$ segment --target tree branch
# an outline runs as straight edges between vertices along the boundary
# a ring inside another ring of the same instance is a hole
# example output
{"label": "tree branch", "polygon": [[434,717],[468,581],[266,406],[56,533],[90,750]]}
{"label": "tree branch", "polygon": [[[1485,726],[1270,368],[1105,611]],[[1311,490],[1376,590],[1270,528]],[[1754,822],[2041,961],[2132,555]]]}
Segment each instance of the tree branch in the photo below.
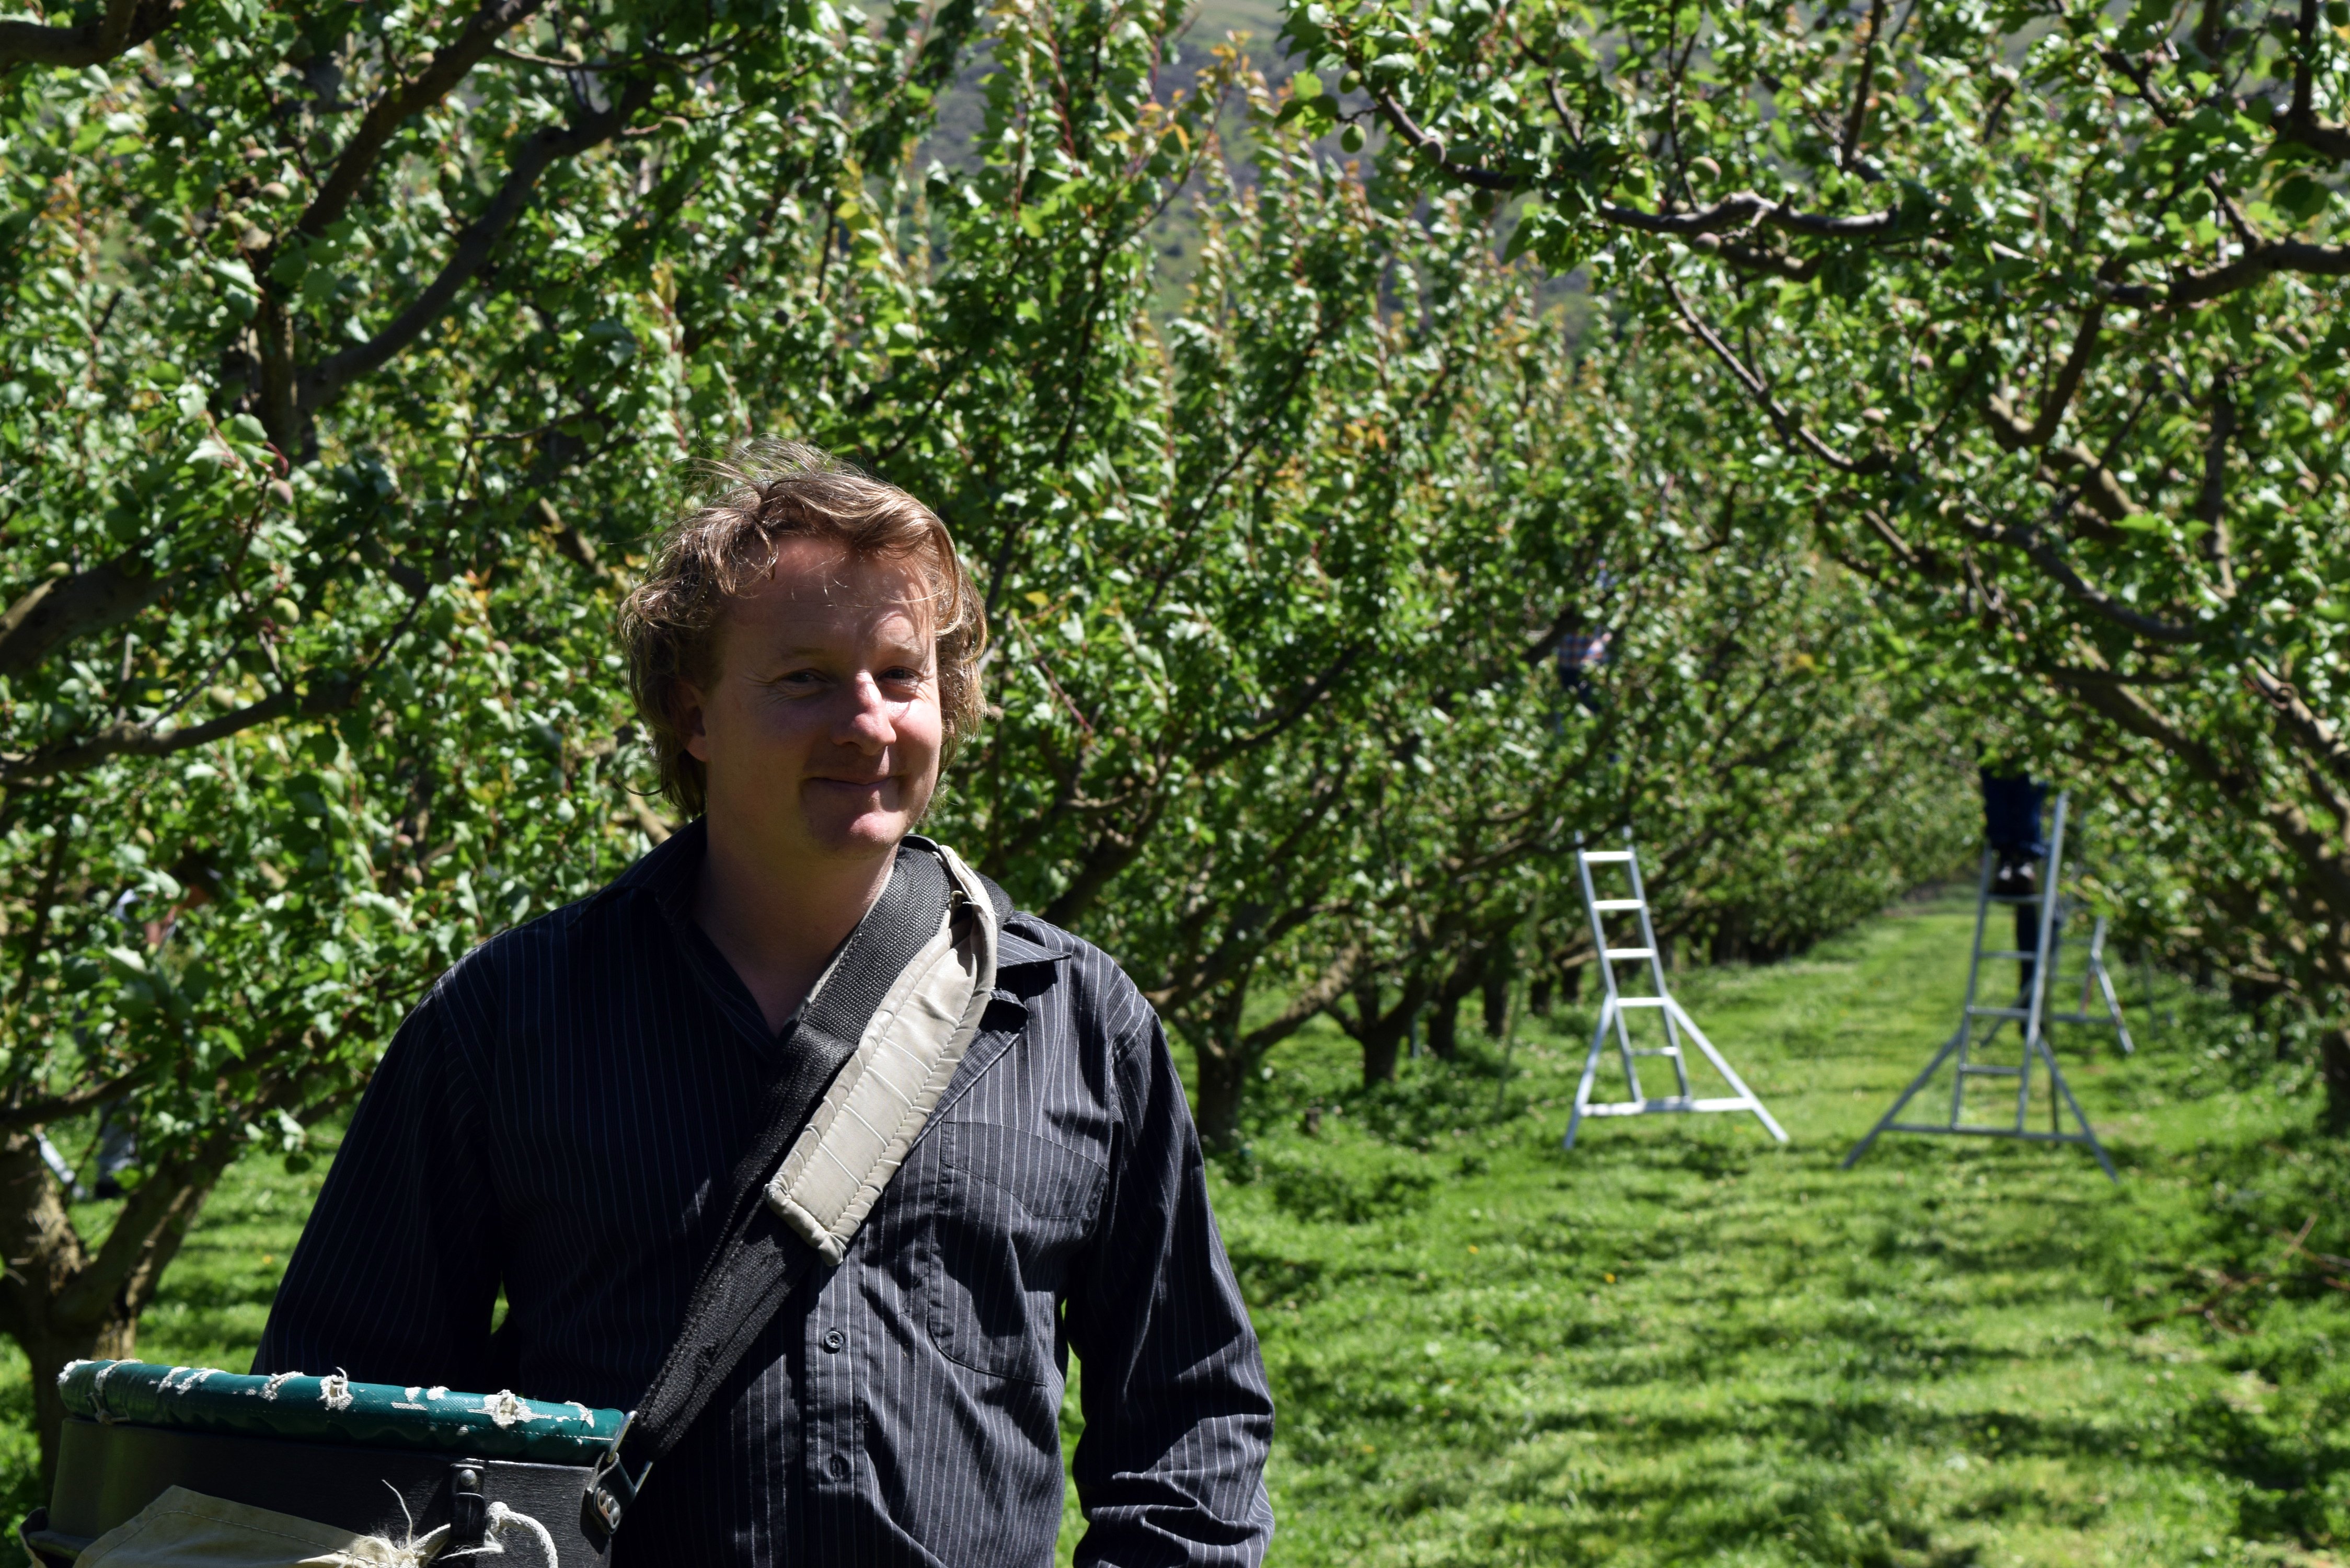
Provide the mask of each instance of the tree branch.
{"label": "tree branch", "polygon": [[2283,139],[2293,140],[2339,161],[2350,160],[2350,126],[2328,123],[2316,119],[2314,104],[2314,65],[2318,47],[2316,33],[2318,18],[2318,0],[2301,0],[2297,25],[2298,39],[2293,89],[2290,107],[2280,134]]}
{"label": "tree branch", "polygon": [[1303,1027],[1316,1015],[1327,1010],[1351,984],[1361,950],[1350,945],[1343,949],[1315,981],[1294,993],[1281,1013],[1243,1033],[1240,1043],[1243,1057],[1252,1060]]}
{"label": "tree branch", "polygon": [[24,21],[0,21],[0,73],[22,64],[74,69],[101,64],[145,43],[175,20],[181,0],[108,0],[105,16],[97,21],[72,27],[46,26]]}
{"label": "tree branch", "polygon": [[2220,297],[2256,285],[2278,271],[2330,277],[2350,275],[2350,246],[2328,246],[2288,240],[2271,242],[2250,249],[2235,261],[2218,267],[2180,275],[2163,294],[2165,301],[2175,307]]}
{"label": "tree branch", "polygon": [[1859,63],[1858,78],[1842,135],[1839,154],[1839,167],[1848,171],[1854,168],[1872,98],[1874,62],[1885,20],[1885,0],[1872,0],[1866,38]]}
{"label": "tree branch", "polygon": [[372,337],[303,370],[300,404],[307,412],[330,405],[348,381],[379,369],[430,328],[445,313],[461,289],[485,265],[499,238],[528,204],[541,174],[556,160],[577,155],[613,138],[650,99],[654,85],[650,77],[639,77],[623,83],[611,106],[563,128],[546,128],[523,140],[512,155],[507,177],[484,210],[461,232],[456,244],[437,275],[413,301]]}
{"label": "tree branch", "polygon": [[2072,597],[2111,622],[2148,639],[2174,645],[2200,643],[2213,634],[2205,628],[2169,621],[2141,611],[2087,582],[2051,542],[2034,531],[2023,532],[1968,518],[1960,526],[1981,542],[2003,545],[2022,552]]}
{"label": "tree branch", "polygon": [[83,771],[117,755],[161,756],[203,745],[263,723],[293,715],[318,717],[346,709],[356,700],[362,680],[348,672],[336,672],[314,679],[307,692],[298,696],[289,686],[256,702],[203,723],[178,728],[120,722],[88,739],[17,758],[0,758],[0,784],[11,784]]}
{"label": "tree branch", "polygon": [[41,1123],[80,1113],[119,1094],[138,1079],[139,1074],[133,1071],[69,1095],[50,1097],[0,1110],[0,1127],[16,1127]]}
{"label": "tree branch", "polygon": [[393,133],[407,120],[442,100],[508,30],[537,10],[543,0],[487,0],[453,42],[440,48],[416,77],[400,82],[376,99],[336,161],[322,187],[296,223],[296,232],[314,237],[321,234],[344,213],[360,191]]}
{"label": "tree branch", "polygon": [[[1603,201],[1593,204],[1594,214],[1614,226],[1665,236],[1694,236],[1764,224],[1788,232],[1829,238],[1877,238],[1893,236],[1902,226],[1899,208],[1855,216],[1835,216],[1803,212],[1769,200],[1752,191],[1732,194],[1709,206],[1682,213],[1651,213]],[[1452,160],[1441,139],[1423,130],[1390,95],[1373,88],[1373,104],[1399,137],[1416,149],[1430,155],[1441,172],[1458,182],[1498,192],[1514,192],[1536,182],[1531,177],[1501,172]]]}
{"label": "tree branch", "polygon": [[[1988,400],[1992,437],[2006,451],[2044,448],[2054,439],[2064,414],[2097,353],[2106,300],[2102,296],[2094,300],[2084,313],[2064,366],[2042,402],[2033,425],[2024,426],[2006,400],[1995,396]],[[2092,460],[2088,465],[2093,469],[2102,467]]]}
{"label": "tree branch", "polygon": [[58,648],[81,638],[109,629],[134,617],[185,577],[185,574],[159,576],[137,546],[99,566],[38,584],[17,599],[0,618],[0,678],[20,676],[33,670]]}
{"label": "tree branch", "polygon": [[164,1160],[130,1196],[95,1256],[56,1294],[51,1311],[66,1323],[96,1327],[115,1312],[135,1323],[219,1177],[241,1150],[244,1140],[225,1127],[209,1136],[191,1153]]}
{"label": "tree branch", "polygon": [[1740,271],[1774,275],[1797,283],[1807,283],[1816,276],[1820,265],[1818,257],[1794,258],[1782,252],[1759,250],[1733,243],[1728,243],[1712,234],[1701,234],[1691,239],[1693,248],[1716,255]]}
{"label": "tree branch", "polygon": [[2307,705],[2297,688],[2255,660],[2248,664],[2244,678],[2247,685],[2277,713],[2289,738],[2303,752],[2314,758],[2330,776],[2345,786],[2350,786],[2350,746],[2334,726]]}
{"label": "tree branch", "polygon": [[2215,377],[2212,407],[2205,451],[2205,472],[2197,504],[2197,516],[2210,528],[2205,550],[2219,573],[2221,595],[2232,598],[2236,587],[2232,567],[2232,548],[2225,516],[2227,451],[2237,427],[2228,370],[2223,369]]}
{"label": "tree branch", "polygon": [[1696,314],[1677,286],[1667,280],[1667,290],[1682,320],[1761,405],[1784,441],[1805,450],[1840,472],[1858,477],[1883,472],[1891,466],[1890,457],[1881,450],[1874,449],[1859,459],[1851,458],[1826,443],[1773,397],[1759,375],[1744,364]]}

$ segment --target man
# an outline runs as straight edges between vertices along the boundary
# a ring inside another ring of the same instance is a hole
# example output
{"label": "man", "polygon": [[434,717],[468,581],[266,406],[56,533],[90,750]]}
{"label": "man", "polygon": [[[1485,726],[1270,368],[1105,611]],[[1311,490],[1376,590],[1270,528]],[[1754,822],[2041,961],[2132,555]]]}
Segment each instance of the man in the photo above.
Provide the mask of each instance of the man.
{"label": "man", "polygon": [[[1062,1510],[1059,1414],[1068,1350],[1081,1357],[1087,1428],[1073,1466],[1089,1527],[1077,1561],[1133,1565],[1260,1562],[1273,1525],[1261,1479],[1273,1417],[1259,1352],[1209,1210],[1197,1139],[1155,1015],[1098,950],[1024,913],[913,830],[931,800],[942,763],[979,717],[983,612],[941,523],[911,497],[800,446],[762,445],[737,458],[714,501],[672,530],[623,614],[632,683],[671,798],[692,821],[597,896],[487,942],[447,973],[393,1042],[357,1115],[276,1299],[255,1370],[344,1370],[356,1380],[482,1389],[636,1409],[680,1330],[769,1085],[806,1066],[813,1020],[877,978],[850,972],[910,899],[948,910],[964,889],[984,889],[959,929],[992,933],[993,990],[970,981],[972,1020],[930,1107],[833,1231],[778,1200],[821,1249],[687,1436],[650,1470],[612,1544],[614,1563],[1048,1564]],[[768,1197],[805,1162],[797,1143]]]}

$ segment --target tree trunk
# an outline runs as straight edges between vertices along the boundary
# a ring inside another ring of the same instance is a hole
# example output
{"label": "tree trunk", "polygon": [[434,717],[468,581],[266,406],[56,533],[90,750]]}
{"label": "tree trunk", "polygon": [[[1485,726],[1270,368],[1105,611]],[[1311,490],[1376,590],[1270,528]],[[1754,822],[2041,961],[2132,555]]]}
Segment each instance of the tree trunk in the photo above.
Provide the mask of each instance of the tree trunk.
{"label": "tree trunk", "polygon": [[1356,981],[1352,987],[1357,1016],[1351,1023],[1335,1012],[1333,1015],[1360,1042],[1363,1052],[1363,1080],[1366,1087],[1394,1081],[1400,1048],[1428,998],[1430,988],[1421,980],[1407,981],[1393,1010],[1380,1012],[1380,987],[1376,976],[1367,976]]}
{"label": "tree trunk", "polygon": [[45,1484],[53,1479],[64,1413],[56,1385],[57,1374],[75,1358],[127,1358],[135,1349],[138,1319],[220,1175],[239,1147],[239,1142],[217,1134],[189,1155],[160,1160],[127,1199],[99,1249],[94,1254],[75,1230],[58,1186],[40,1156],[37,1128],[16,1127],[0,1134],[0,1224],[8,1266],[0,1279],[0,1328],[17,1342],[29,1361]]}
{"label": "tree trunk", "polygon": [[1510,986],[1514,974],[1511,951],[1506,946],[1497,945],[1492,951],[1484,966],[1481,979],[1484,1033],[1489,1039],[1500,1041],[1506,1030],[1509,1019]]}
{"label": "tree trunk", "polygon": [[1461,997],[1440,994],[1430,1004],[1425,1015],[1430,1050],[1434,1055],[1449,1061],[1458,1057],[1458,1017]]}
{"label": "tree trunk", "polygon": [[2326,1029],[2319,1037],[2319,1061],[2325,1089],[2324,1121],[2326,1129],[2336,1134],[2350,1133],[2350,1025]]}
{"label": "tree trunk", "polygon": [[1230,1041],[1202,1044],[1197,1051],[1196,1121],[1202,1142],[1211,1148],[1226,1148],[1236,1138],[1248,1064],[1242,1053]]}

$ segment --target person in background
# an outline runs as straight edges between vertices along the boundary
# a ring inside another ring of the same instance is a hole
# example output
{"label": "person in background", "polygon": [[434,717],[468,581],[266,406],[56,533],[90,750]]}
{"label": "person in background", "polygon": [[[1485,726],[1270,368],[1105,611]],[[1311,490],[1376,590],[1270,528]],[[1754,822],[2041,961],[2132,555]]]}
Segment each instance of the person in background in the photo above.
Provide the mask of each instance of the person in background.
{"label": "person in background", "polygon": [[2048,784],[2033,780],[2021,766],[1986,764],[1978,769],[1985,815],[1987,842],[1994,856],[1991,897],[2012,903],[2016,950],[2026,955],[2019,963],[2019,1006],[2030,996],[2033,980],[2039,925],[2042,866],[2047,852],[2042,825]]}

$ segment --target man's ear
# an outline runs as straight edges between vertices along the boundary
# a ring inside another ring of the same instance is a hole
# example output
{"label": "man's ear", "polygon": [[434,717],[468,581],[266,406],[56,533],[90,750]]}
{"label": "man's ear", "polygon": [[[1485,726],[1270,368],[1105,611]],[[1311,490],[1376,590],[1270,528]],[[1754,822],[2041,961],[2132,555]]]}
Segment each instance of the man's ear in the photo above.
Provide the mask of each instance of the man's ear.
{"label": "man's ear", "polygon": [[676,731],[682,738],[687,753],[706,765],[709,761],[709,747],[705,719],[705,703],[701,689],[691,681],[680,680],[674,690],[671,706]]}

